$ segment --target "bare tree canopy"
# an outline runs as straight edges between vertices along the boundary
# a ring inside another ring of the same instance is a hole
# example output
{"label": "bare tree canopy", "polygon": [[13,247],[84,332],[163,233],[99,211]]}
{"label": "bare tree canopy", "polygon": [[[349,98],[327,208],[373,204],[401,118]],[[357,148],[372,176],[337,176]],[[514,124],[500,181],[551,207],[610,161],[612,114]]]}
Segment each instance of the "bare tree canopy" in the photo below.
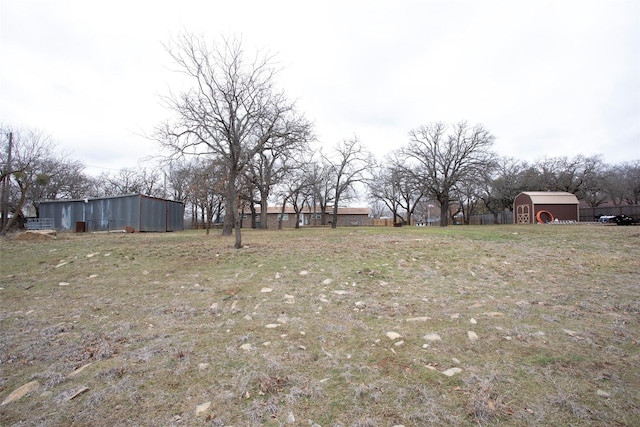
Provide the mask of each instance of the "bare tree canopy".
{"label": "bare tree canopy", "polygon": [[[640,203],[640,160],[634,160],[614,165],[604,165],[604,169],[600,175],[596,175],[597,182],[602,185],[603,193],[603,197],[609,202],[616,206],[625,204],[636,205]],[[586,195],[586,200],[590,202],[589,197],[590,195],[588,191]],[[595,206],[591,202],[589,206]],[[580,193],[577,198],[581,198]]]}
{"label": "bare tree canopy", "polygon": [[[420,202],[426,194],[426,188],[422,181],[417,179],[406,159],[400,151],[394,151],[385,157],[383,164],[376,167],[373,178],[369,181],[369,192],[372,199],[382,201],[392,214],[395,222],[399,221],[409,225],[413,215]],[[406,216],[403,218],[402,213]]]}
{"label": "bare tree canopy", "polygon": [[[45,174],[42,167],[55,145],[50,136],[40,130],[28,129],[19,129],[12,131],[2,129],[2,133],[11,134],[11,141],[6,153],[7,159],[3,159],[4,170],[2,174],[3,186],[2,202],[3,224],[0,232],[4,234],[10,229],[22,214],[22,209],[32,187],[36,185],[46,185],[49,181],[49,176]],[[16,196],[12,197],[11,183],[12,179],[17,186],[18,191]],[[10,219],[8,214],[11,209],[13,214]]]}
{"label": "bare tree canopy", "polygon": [[241,235],[238,211],[238,189],[242,173],[255,156],[267,149],[307,138],[312,125],[301,115],[296,112],[294,103],[275,87],[275,70],[272,56],[258,52],[254,55],[246,55],[241,39],[224,39],[222,43],[209,45],[203,38],[188,34],[184,34],[166,48],[168,52],[181,71],[193,84],[192,88],[177,94],[172,93],[165,98],[167,107],[175,113],[175,117],[158,127],[156,137],[170,152],[180,155],[188,154],[207,155],[222,159],[226,168],[227,180],[224,234],[231,235],[234,226],[236,230],[235,248],[241,248]]}
{"label": "bare tree canopy", "polygon": [[479,171],[489,166],[495,156],[490,150],[493,144],[494,138],[487,129],[480,125],[470,126],[464,121],[449,127],[441,121],[410,130],[410,145],[403,150],[407,158],[415,162],[414,173],[424,184],[429,195],[439,202],[441,210],[441,226],[447,226],[449,218],[449,206],[455,186],[471,176],[477,176]]}
{"label": "bare tree canopy", "polygon": [[498,223],[498,215],[506,210],[512,210],[515,197],[521,192],[527,190],[528,180],[526,179],[529,175],[530,169],[527,163],[510,157],[499,157],[494,164],[494,167],[485,169],[482,174],[479,182],[480,188],[478,196],[483,202],[484,206],[494,217],[494,222]]}
{"label": "bare tree canopy", "polygon": [[340,202],[349,200],[355,193],[355,184],[364,182],[375,163],[373,156],[360,142],[356,135],[352,139],[346,140],[336,146],[329,157],[324,157],[330,171],[329,175],[333,180],[333,197],[332,228],[337,228],[338,208]]}

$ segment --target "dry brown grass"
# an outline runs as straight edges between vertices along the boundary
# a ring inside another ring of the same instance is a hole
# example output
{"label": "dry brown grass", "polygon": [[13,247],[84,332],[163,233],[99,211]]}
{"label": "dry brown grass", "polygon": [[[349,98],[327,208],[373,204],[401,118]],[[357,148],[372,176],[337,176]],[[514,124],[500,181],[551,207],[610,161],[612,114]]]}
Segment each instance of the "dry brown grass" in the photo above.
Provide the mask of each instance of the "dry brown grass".
{"label": "dry brown grass", "polygon": [[[160,234],[62,234],[54,241],[0,241],[0,400],[30,380],[39,382],[36,390],[0,408],[0,426],[177,425],[244,426],[317,425],[321,426],[528,425],[640,425],[640,234],[637,227],[556,225],[429,228],[357,228],[268,231],[244,230],[244,249],[234,251],[232,240],[196,232]],[[197,415],[195,407],[208,401],[212,405]],[[451,367],[462,370],[450,377],[442,373]],[[426,334],[438,334],[442,340],[428,341]],[[401,336],[391,340],[386,332],[396,332]]]}

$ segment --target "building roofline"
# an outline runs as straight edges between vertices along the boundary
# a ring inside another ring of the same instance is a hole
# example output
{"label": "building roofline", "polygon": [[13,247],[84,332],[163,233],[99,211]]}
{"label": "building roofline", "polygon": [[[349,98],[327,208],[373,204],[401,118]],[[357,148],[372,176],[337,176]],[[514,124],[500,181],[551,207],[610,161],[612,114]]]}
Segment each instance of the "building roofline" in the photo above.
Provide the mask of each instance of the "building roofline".
{"label": "building roofline", "polygon": [[97,197],[75,199],[48,199],[40,200],[39,203],[57,203],[80,202],[98,200],[116,199],[132,197],[142,197],[146,198],[183,204],[184,206],[184,202],[161,198],[153,196],[146,195],[139,193],[133,193],[129,194],[113,196]]}

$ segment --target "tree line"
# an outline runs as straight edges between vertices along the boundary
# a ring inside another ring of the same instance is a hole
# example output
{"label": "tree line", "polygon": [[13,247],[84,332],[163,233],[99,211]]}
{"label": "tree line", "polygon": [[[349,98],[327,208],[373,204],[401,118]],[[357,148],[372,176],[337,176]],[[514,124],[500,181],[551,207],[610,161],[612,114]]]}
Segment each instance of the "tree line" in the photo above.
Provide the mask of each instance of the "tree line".
{"label": "tree line", "polygon": [[320,215],[322,224],[337,226],[337,207],[366,198],[376,216],[390,214],[396,221],[408,223],[415,217],[423,219],[433,206],[439,213],[439,225],[446,226],[453,217],[461,214],[466,223],[474,213],[492,212],[495,216],[512,207],[514,198],[521,191],[569,191],[593,207],[605,202],[638,204],[640,196],[640,160],[608,165],[598,156],[549,157],[530,162],[497,155],[492,149],[495,137],[481,124],[433,122],[410,130],[406,145],[377,160],[355,134],[328,149],[317,142],[313,125],[276,84],[277,68],[274,57],[264,52],[245,52],[242,40],[234,38],[212,43],[192,34],[183,34],[165,47],[185,80],[187,89],[167,94],[162,100],[171,116],[158,125],[151,136],[163,150],[165,157],[157,164],[132,170],[124,169],[90,177],[83,172],[84,166],[66,154],[55,154],[55,143],[42,131],[1,127],[2,135],[12,134],[12,157],[10,163],[7,137],[1,138],[2,181],[8,183],[1,199],[11,218],[2,218],[4,231],[19,221],[26,205],[33,206],[37,216],[38,200],[48,199],[98,197],[137,193],[184,202],[193,222],[209,229],[213,223],[222,223],[222,233],[229,236],[235,231],[235,247],[241,248],[242,213],[250,214],[251,226],[256,226],[256,206],[260,206],[259,224],[266,228],[267,205],[291,206],[297,214],[307,208]]}
{"label": "tree line", "polygon": [[[616,205],[638,205],[640,200],[640,159],[616,164],[606,164],[600,155],[587,156],[580,154],[570,156],[546,157],[530,162],[489,152],[479,161],[456,176],[450,173],[461,163],[456,157],[458,144],[445,144],[452,152],[448,157],[437,154],[431,146],[432,154],[426,156],[425,142],[412,140],[407,147],[389,154],[382,163],[369,187],[370,202],[380,214],[390,214],[397,222],[410,223],[412,219],[425,222],[430,207],[436,207],[440,212],[440,225],[445,226],[457,216],[468,225],[472,215],[490,213],[494,216],[494,223],[498,223],[500,214],[506,211],[512,211],[515,197],[522,191],[560,191],[572,193],[589,207],[597,207],[606,203]],[[428,158],[431,165],[421,164]],[[433,124],[437,128],[443,124]],[[416,155],[423,155],[422,160]]]}

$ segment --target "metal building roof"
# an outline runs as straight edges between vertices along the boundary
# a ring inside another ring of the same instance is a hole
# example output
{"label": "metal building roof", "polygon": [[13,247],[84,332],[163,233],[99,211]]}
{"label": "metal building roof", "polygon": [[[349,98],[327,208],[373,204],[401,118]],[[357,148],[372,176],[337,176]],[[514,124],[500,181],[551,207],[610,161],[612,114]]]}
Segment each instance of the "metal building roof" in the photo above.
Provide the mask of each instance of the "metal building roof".
{"label": "metal building roof", "polygon": [[531,201],[535,204],[580,204],[577,198],[574,194],[566,192],[524,192],[520,194],[525,194],[530,197]]}

